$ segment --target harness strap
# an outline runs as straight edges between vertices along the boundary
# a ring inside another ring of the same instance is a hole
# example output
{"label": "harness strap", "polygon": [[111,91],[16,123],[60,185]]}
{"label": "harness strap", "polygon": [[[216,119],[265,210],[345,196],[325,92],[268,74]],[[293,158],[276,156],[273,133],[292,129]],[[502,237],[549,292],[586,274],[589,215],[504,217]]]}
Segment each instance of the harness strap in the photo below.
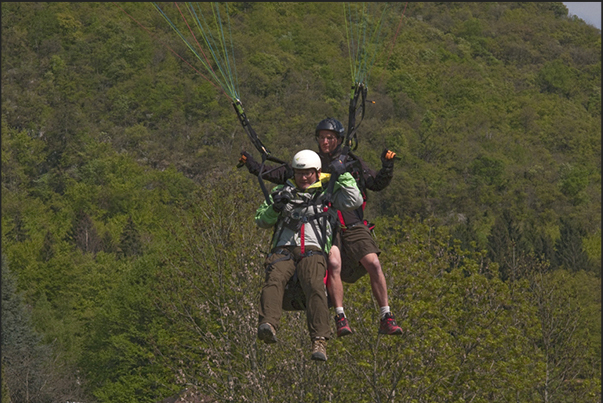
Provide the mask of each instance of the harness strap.
{"label": "harness strap", "polygon": [[305,252],[305,222],[303,222],[307,220],[303,220],[302,223],[300,230],[300,251],[302,256],[304,256]]}
{"label": "harness strap", "polygon": [[370,225],[367,220],[363,219],[363,213],[365,209],[366,203],[366,197],[364,192],[362,192],[363,200],[362,206],[355,210],[356,215],[359,220],[360,221],[350,225],[346,225],[343,215],[339,209],[337,212],[340,225],[342,230],[344,231],[357,225],[362,224],[369,226],[369,229],[374,228],[374,225]]}
{"label": "harness strap", "polygon": [[269,206],[271,204],[270,200],[269,195],[262,177],[263,172],[267,157],[267,154],[262,154],[262,160],[259,171],[258,175],[258,179],[261,190],[264,195],[266,201]]}
{"label": "harness strap", "polygon": [[291,253],[288,249],[282,248],[278,248],[280,249],[275,249],[270,253],[273,254],[280,254],[287,255],[291,257],[292,254]]}
{"label": "harness strap", "polygon": [[326,254],[322,251],[310,250],[301,255],[301,258],[310,257],[316,255],[321,255],[325,257],[326,259]]}
{"label": "harness strap", "polygon": [[267,277],[270,271],[271,272],[273,266],[277,263],[288,260],[293,259],[293,257],[290,252],[286,249],[276,249],[271,252],[268,256],[272,255],[273,254],[281,254],[285,256],[283,257],[282,257],[272,262],[267,265],[265,271]]}
{"label": "harness strap", "polygon": [[276,254],[280,254],[285,255],[284,257],[276,260],[269,265],[273,265],[278,262],[287,260],[292,259],[297,264],[302,258],[309,257],[316,255],[321,255],[326,257],[326,253],[321,250],[309,250],[305,252],[301,253],[299,258],[296,258],[288,249],[282,248],[275,249],[269,254],[271,255]]}
{"label": "harness strap", "polygon": [[341,211],[337,210],[337,212],[340,224],[341,224],[341,228],[344,229],[346,228],[345,222],[342,214]]}

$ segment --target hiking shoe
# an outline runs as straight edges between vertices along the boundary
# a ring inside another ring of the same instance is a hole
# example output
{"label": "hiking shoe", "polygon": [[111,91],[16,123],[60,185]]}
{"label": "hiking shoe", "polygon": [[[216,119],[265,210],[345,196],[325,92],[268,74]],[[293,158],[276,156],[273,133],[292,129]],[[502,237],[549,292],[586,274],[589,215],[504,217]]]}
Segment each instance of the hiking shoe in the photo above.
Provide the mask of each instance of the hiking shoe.
{"label": "hiking shoe", "polygon": [[346,317],[342,314],[338,314],[335,316],[335,320],[337,331],[337,337],[341,337],[352,334],[353,333],[349,325]]}
{"label": "hiking shoe", "polygon": [[312,360],[323,361],[327,361],[326,349],[327,341],[323,338],[317,338],[312,340],[312,354],[311,358]]}
{"label": "hiking shoe", "polygon": [[380,322],[380,327],[378,332],[379,334],[394,335],[401,335],[402,331],[401,327],[397,326],[397,325],[392,314],[388,312]]}
{"label": "hiking shoe", "polygon": [[275,329],[274,328],[270,323],[262,323],[258,328],[258,338],[268,344],[276,343],[277,342]]}

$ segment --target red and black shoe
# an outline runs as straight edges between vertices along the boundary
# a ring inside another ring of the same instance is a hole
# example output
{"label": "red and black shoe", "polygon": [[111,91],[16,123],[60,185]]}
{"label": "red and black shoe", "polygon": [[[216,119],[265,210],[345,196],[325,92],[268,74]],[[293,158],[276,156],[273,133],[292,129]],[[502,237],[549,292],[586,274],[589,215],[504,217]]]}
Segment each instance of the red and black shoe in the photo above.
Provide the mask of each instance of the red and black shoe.
{"label": "red and black shoe", "polygon": [[353,333],[349,325],[346,317],[342,314],[338,314],[335,316],[335,320],[337,331],[337,337],[341,337],[352,334]]}
{"label": "red and black shoe", "polygon": [[403,333],[402,328],[397,325],[394,318],[392,314],[388,312],[380,322],[380,327],[378,332],[379,334],[394,335],[400,335]]}

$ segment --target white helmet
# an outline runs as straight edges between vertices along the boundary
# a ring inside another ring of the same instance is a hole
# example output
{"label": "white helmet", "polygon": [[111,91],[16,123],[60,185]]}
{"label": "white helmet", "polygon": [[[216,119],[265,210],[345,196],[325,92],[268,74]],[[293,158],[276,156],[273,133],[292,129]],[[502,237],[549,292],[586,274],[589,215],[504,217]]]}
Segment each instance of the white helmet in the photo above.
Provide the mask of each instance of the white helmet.
{"label": "white helmet", "polygon": [[308,169],[313,168],[317,170],[321,170],[322,164],[321,159],[317,153],[311,150],[302,150],[295,154],[293,158],[292,164],[292,168],[297,169]]}

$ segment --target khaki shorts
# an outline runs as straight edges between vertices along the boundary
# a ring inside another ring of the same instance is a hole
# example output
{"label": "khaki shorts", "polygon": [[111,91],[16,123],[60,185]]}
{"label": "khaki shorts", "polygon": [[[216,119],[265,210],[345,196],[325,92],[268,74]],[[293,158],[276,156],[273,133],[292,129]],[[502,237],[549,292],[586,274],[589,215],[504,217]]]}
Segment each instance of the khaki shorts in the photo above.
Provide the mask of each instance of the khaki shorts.
{"label": "khaki shorts", "polygon": [[378,256],[381,252],[376,243],[370,231],[367,226],[360,224],[345,230],[345,231],[340,230],[339,239],[336,239],[335,245],[339,246],[342,260],[341,277],[342,281],[349,283],[354,283],[367,273],[365,269],[360,262],[363,257],[371,253],[376,253]]}

